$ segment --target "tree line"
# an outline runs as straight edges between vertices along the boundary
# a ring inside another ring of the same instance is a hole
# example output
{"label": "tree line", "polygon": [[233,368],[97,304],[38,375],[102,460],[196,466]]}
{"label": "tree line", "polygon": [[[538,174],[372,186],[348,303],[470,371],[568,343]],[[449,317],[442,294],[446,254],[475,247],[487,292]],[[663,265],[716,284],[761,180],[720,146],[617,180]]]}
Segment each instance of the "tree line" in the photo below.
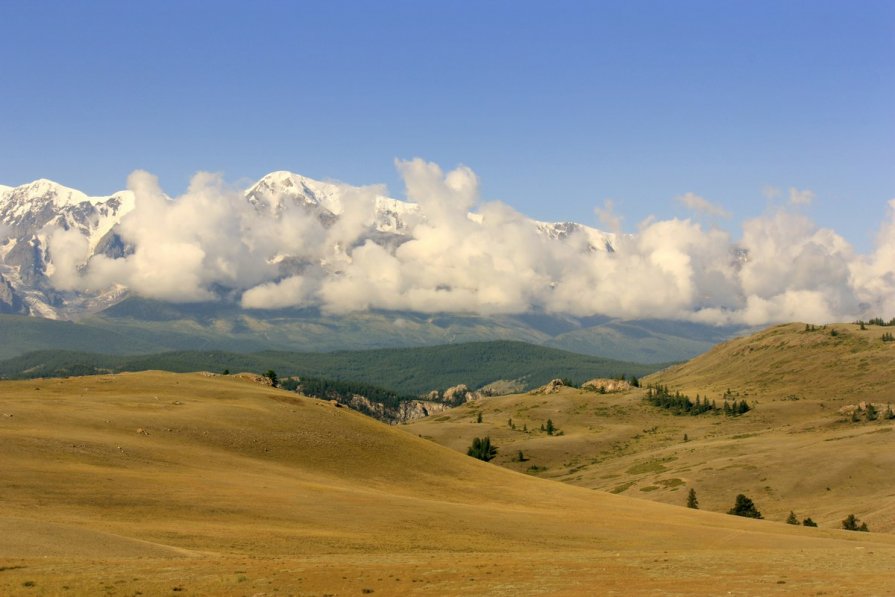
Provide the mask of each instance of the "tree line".
{"label": "tree line", "polygon": [[729,392],[725,396],[721,408],[714,400],[710,401],[708,397],[702,398],[697,394],[694,400],[679,391],[671,393],[667,385],[663,386],[659,384],[649,384],[645,400],[654,406],[671,411],[675,415],[698,415],[706,413],[722,413],[729,416],[738,416],[752,410],[745,400],[734,400],[730,403],[727,399]]}

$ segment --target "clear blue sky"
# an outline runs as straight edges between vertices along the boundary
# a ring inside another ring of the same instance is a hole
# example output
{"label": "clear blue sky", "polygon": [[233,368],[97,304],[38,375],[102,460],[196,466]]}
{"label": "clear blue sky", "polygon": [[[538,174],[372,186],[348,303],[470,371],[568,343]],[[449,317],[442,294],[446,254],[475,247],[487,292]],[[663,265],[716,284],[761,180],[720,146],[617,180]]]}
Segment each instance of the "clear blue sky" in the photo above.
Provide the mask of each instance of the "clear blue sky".
{"label": "clear blue sky", "polygon": [[494,1],[246,1],[60,2],[0,0],[0,183],[13,185],[44,177],[98,195],[123,188],[128,172],[141,167],[158,175],[169,193],[181,193],[196,170],[221,171],[229,181],[250,180],[278,168],[358,184],[384,182],[397,197],[403,192],[392,160],[419,156],[450,168],[463,163],[480,175],[484,199],[502,199],[533,218],[597,223],[592,209],[611,197],[628,230],[652,213],[662,218],[689,213],[672,198],[690,191],[728,208],[734,219],[720,224],[736,231],[738,222],[766,210],[762,187],[812,189],[817,197],[805,210],[821,225],[833,227],[864,252],[895,188],[895,2],[809,0],[556,2]]}

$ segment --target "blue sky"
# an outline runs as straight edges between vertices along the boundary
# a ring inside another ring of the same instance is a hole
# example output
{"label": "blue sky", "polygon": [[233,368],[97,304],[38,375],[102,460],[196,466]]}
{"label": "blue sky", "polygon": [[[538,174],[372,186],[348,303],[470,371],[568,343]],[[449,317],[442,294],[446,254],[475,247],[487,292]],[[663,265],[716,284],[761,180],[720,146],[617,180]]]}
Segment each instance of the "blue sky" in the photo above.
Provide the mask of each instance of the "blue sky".
{"label": "blue sky", "polygon": [[[862,251],[868,250],[887,201],[895,197],[895,2],[762,1],[661,2],[0,2],[0,184],[16,185],[44,176],[95,195],[122,189],[129,172],[140,167],[158,175],[166,191],[181,193],[197,169],[220,172],[235,183],[287,168],[320,179],[335,178],[352,184],[387,183],[394,196],[403,192],[393,160],[418,156],[451,168],[464,163],[480,176],[483,199],[500,199],[532,217],[598,224],[593,209],[611,198],[628,231],[652,213],[661,218],[691,214],[674,197],[690,192],[724,206],[733,218],[717,218],[715,224],[737,231],[739,222],[784,199],[788,188],[809,189],[816,195],[810,205],[800,207],[820,225],[834,228]],[[761,191],[765,186],[782,189],[784,198],[769,201]]]}

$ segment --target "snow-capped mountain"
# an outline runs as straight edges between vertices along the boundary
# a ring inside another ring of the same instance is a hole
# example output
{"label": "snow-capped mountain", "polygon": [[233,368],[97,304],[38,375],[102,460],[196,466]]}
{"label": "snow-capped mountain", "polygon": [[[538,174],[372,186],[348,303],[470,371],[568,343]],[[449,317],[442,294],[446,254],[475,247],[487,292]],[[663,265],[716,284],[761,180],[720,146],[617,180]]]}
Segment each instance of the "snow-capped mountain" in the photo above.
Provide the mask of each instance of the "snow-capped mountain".
{"label": "snow-capped mountain", "polygon": [[[51,181],[43,179],[16,187],[0,186],[0,312],[26,314],[49,318],[68,318],[109,306],[127,296],[127,289],[119,286],[86,292],[60,291],[50,282],[54,269],[54,258],[48,240],[55,231],[76,231],[87,241],[87,258],[101,254],[114,259],[127,255],[132,249],[118,233],[121,220],[136,209],[136,200],[133,191],[121,191],[105,197],[93,197]],[[280,218],[286,210],[297,208],[314,215],[327,229],[345,215],[347,209],[356,209],[359,205],[373,212],[367,236],[392,245],[400,244],[409,238],[414,223],[424,218],[418,205],[345,184],[319,181],[286,170],[269,173],[244,192],[245,198],[260,215],[274,219]],[[614,235],[572,222],[551,223],[530,221],[540,233],[557,242],[563,242],[574,234],[584,234],[590,251],[613,251]],[[296,260],[287,255],[279,255],[275,262],[282,263],[284,275],[293,274]],[[470,220],[480,221],[479,214],[470,214]]]}
{"label": "snow-capped mountain", "polygon": [[122,191],[107,197],[90,197],[81,192],[45,179],[41,179],[18,187],[0,187],[0,312],[20,313],[56,318],[65,302],[65,296],[54,289],[47,278],[53,272],[53,261],[48,249],[47,237],[55,230],[76,230],[86,239],[90,254],[107,252],[110,248],[109,240],[122,217],[134,208],[134,195],[129,191]]}

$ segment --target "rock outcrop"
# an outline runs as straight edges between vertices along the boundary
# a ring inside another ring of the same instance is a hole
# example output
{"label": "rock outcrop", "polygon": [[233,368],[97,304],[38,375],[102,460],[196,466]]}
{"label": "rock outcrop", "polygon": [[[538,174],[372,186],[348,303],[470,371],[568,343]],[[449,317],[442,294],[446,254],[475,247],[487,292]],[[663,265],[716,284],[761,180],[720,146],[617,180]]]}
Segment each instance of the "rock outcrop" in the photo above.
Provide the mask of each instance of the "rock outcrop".
{"label": "rock outcrop", "polygon": [[562,388],[567,386],[562,379],[554,379],[544,385],[528,393],[535,395],[546,394],[554,394],[559,392]]}
{"label": "rock outcrop", "polygon": [[626,391],[631,389],[631,384],[625,380],[602,378],[595,378],[584,383],[581,387],[607,393],[621,392]]}

